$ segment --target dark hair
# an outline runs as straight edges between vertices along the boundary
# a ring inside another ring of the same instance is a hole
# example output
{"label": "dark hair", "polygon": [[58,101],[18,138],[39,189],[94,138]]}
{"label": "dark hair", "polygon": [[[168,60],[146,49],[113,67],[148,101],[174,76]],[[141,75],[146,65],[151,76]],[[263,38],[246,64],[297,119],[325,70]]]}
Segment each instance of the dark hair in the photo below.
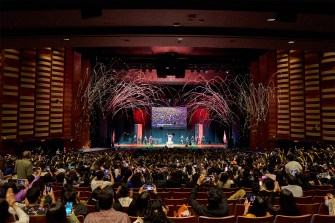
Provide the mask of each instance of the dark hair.
{"label": "dark hair", "polygon": [[98,195],[98,203],[101,210],[108,210],[112,208],[114,197],[114,192],[112,188],[113,187],[107,186],[101,190]]}
{"label": "dark hair", "polygon": [[300,211],[297,206],[293,196],[292,192],[286,189],[282,189],[284,190],[281,190],[279,198],[279,209],[278,214],[291,216],[295,216],[300,215]]}
{"label": "dark hair", "polygon": [[220,177],[220,181],[225,184],[229,178],[228,174],[226,173],[222,173]]}
{"label": "dark hair", "polygon": [[288,153],[286,157],[287,160],[290,161],[294,161],[294,154],[292,153]]}
{"label": "dark hair", "polygon": [[0,222],[7,223],[11,222],[15,222],[15,218],[14,220],[13,215],[8,212],[9,206],[9,205],[5,199],[3,198],[1,198],[0,201]]}
{"label": "dark hair", "polygon": [[28,177],[27,175],[27,179],[30,185],[31,182],[32,183],[35,178],[35,176],[33,175],[29,175]]}
{"label": "dark hair", "polygon": [[91,198],[92,196],[92,198],[98,200],[98,196],[101,190],[101,189],[102,188],[99,187],[95,188],[92,192]]}
{"label": "dark hair", "polygon": [[120,197],[127,197],[128,195],[129,190],[129,186],[126,184],[122,184],[121,187],[120,192],[119,190]]}
{"label": "dark hair", "polygon": [[287,176],[287,181],[289,185],[297,185],[298,184],[297,179],[293,176],[289,174]]}
{"label": "dark hair", "polygon": [[35,203],[38,199],[40,195],[40,188],[36,186],[32,186],[34,187],[29,188],[26,193],[26,197],[30,204],[31,204]]}
{"label": "dark hair", "polygon": [[248,213],[255,215],[257,217],[261,217],[266,216],[267,212],[267,205],[264,199],[260,196],[256,196],[254,202],[252,206],[249,210]]}
{"label": "dark hair", "polygon": [[16,194],[20,191],[18,187],[17,186],[15,181],[8,181],[7,186],[8,188],[12,188],[13,189],[13,193]]}
{"label": "dark hair", "polygon": [[267,190],[274,190],[274,180],[268,177],[266,177],[263,181],[263,183],[265,186]]}
{"label": "dark hair", "polygon": [[61,202],[57,201],[55,204],[51,204],[50,208],[48,209],[46,213],[46,217],[47,223],[67,223],[67,220],[65,208],[63,204]]}
{"label": "dark hair", "polygon": [[102,180],[104,176],[104,173],[100,170],[96,172],[97,181],[98,180]]}
{"label": "dark hair", "polygon": [[225,196],[221,188],[215,186],[210,188],[207,193],[208,199],[208,205],[212,207],[216,207],[220,205],[221,203],[222,198]]}
{"label": "dark hair", "polygon": [[144,220],[145,223],[169,223],[170,221],[166,216],[162,209],[163,208],[163,204],[161,200],[159,199],[155,200],[153,200],[149,202],[148,207],[145,213]]}
{"label": "dark hair", "polygon": [[74,204],[78,203],[76,202],[77,200],[76,193],[75,189],[71,189],[73,190],[65,190],[64,194],[63,195],[63,201],[64,203],[69,202],[73,202],[73,204]]}
{"label": "dark hair", "polygon": [[134,187],[136,188],[140,188],[142,185],[141,174],[139,173],[135,173],[131,179],[132,180],[130,180]]}

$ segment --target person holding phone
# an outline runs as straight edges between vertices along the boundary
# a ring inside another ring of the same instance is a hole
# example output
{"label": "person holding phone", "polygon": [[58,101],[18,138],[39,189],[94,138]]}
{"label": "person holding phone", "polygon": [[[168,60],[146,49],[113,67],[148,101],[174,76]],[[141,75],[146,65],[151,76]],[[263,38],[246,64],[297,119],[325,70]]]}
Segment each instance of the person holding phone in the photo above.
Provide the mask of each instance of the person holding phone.
{"label": "person holding phone", "polygon": [[[6,197],[6,199],[0,199],[0,222],[23,223],[29,223],[29,216],[16,204],[15,197],[12,187],[7,190]],[[14,220],[17,218],[14,216],[17,216],[18,220]]]}
{"label": "person holding phone", "polygon": [[66,209],[62,202],[58,201],[50,206],[46,213],[46,217],[47,221],[46,223],[80,223],[80,222],[74,213],[72,209],[70,212],[70,214],[68,214],[66,213]]}
{"label": "person holding phone", "polygon": [[104,171],[100,170],[99,169],[96,173],[95,177],[92,179],[91,183],[91,187],[92,191],[96,188],[102,185],[106,186],[110,185],[114,185],[114,179],[112,171],[108,171],[108,173],[110,177],[110,181],[103,180],[103,179],[105,175]]}
{"label": "person holding phone", "polygon": [[20,182],[21,185],[24,185],[24,188],[19,191],[19,192],[15,194],[15,198],[17,202],[21,202],[24,201],[27,190],[33,186],[33,184],[39,180],[42,172],[40,167],[39,169],[38,167],[37,171],[37,175],[36,176],[32,175],[30,175],[26,178],[28,179],[18,179],[18,183]]}
{"label": "person holding phone", "polygon": [[196,214],[200,216],[215,217],[223,217],[228,215],[228,203],[225,195],[221,188],[217,186],[213,186],[207,191],[208,201],[208,205],[201,205],[196,199],[196,195],[198,191],[200,191],[201,187],[204,182],[206,177],[205,175],[201,175],[198,180],[196,185],[193,189],[190,195],[189,200],[192,208],[195,212]]}

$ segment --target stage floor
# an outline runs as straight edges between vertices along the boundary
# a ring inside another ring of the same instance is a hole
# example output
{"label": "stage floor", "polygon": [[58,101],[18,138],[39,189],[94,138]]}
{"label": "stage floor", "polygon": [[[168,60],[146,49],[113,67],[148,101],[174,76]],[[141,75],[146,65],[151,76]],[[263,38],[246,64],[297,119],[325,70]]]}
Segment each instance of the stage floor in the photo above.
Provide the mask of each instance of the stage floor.
{"label": "stage floor", "polygon": [[[192,149],[196,148],[201,149],[205,149],[222,148],[222,149],[226,148],[226,144],[206,144],[190,146],[185,147],[187,146],[180,144],[174,144],[174,145],[169,147],[169,149],[177,148],[178,149]],[[156,144],[149,146],[150,145],[140,144],[115,144],[114,148],[120,148],[139,149],[150,149],[154,148],[156,149],[163,148],[167,145],[165,144]],[[107,150],[111,149],[112,148],[96,147],[94,148],[87,148],[83,151],[81,152],[91,152]]]}

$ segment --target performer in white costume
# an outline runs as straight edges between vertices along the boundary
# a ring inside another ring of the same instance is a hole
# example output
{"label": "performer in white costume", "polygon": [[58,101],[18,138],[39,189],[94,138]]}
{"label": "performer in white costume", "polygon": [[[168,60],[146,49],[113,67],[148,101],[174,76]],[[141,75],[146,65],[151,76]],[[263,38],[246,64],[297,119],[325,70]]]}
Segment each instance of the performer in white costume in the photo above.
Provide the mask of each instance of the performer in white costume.
{"label": "performer in white costume", "polygon": [[167,134],[168,138],[166,145],[169,147],[172,147],[173,145],[173,140],[172,142],[173,136],[174,135],[170,134],[171,135]]}

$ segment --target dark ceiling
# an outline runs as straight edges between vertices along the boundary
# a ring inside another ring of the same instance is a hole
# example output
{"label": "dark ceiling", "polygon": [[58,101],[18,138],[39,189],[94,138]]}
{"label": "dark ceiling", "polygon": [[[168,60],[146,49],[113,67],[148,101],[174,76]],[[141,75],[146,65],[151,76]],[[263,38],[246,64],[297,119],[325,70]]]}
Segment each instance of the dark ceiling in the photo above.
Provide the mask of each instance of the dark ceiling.
{"label": "dark ceiling", "polygon": [[[0,30],[1,34],[0,48],[74,47],[85,55],[92,56],[120,56],[136,58],[148,58],[168,52],[175,52],[184,57],[205,58],[212,60],[220,58],[247,58],[252,57],[268,49],[302,49],[316,51],[324,51],[335,50],[335,0],[262,0],[258,1],[246,0],[149,0],[96,0],[92,1],[58,0],[39,1],[17,0],[2,0],[0,4],[1,22]],[[274,18],[276,21],[267,21]]]}

